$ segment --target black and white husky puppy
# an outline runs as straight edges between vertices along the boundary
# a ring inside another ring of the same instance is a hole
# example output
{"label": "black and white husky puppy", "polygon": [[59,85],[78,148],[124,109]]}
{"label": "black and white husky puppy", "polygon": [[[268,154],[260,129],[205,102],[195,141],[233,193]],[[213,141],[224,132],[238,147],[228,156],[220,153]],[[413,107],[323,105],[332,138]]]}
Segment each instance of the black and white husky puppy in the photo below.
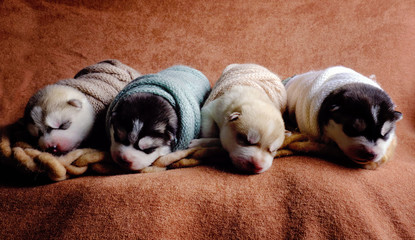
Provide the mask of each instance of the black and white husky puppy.
{"label": "black and white husky puppy", "polygon": [[149,93],[135,93],[119,101],[116,110],[112,112],[110,130],[112,159],[125,169],[132,170],[140,170],[150,165],[156,159],[160,156],[170,153],[175,142],[178,125],[178,118],[174,109],[170,103],[162,97]]}
{"label": "black and white husky puppy", "polygon": [[200,131],[200,107],[210,90],[209,80],[199,71],[188,66],[176,65],[154,74],[143,75],[130,83],[118,94],[108,108],[106,124],[108,133],[111,139],[111,153],[113,160],[126,169],[132,171],[139,171],[151,165],[156,159],[170,152],[187,148],[191,140],[198,136]]}
{"label": "black and white husky puppy", "polygon": [[402,114],[394,110],[395,106],[388,95],[375,81],[360,74],[348,68],[338,66],[319,71],[313,71],[298,75],[284,81],[287,90],[288,100],[288,114],[295,119],[300,131],[309,135],[314,139],[336,143],[346,156],[355,162],[368,168],[382,159],[395,137],[395,130],[396,122],[402,118]]}

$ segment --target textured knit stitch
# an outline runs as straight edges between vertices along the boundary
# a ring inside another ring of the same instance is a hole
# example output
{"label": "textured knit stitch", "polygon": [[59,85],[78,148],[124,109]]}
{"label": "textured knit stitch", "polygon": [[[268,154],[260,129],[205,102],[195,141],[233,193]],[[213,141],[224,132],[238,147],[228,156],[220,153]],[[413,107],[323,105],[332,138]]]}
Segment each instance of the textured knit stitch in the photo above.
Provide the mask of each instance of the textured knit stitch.
{"label": "textured knit stitch", "polygon": [[335,90],[352,83],[362,83],[370,85],[380,89],[382,88],[374,81],[360,74],[351,69],[341,66],[337,66],[318,71],[312,71],[302,74],[294,76],[288,79],[284,80],[285,86],[287,90],[288,100],[287,104],[289,113],[290,115],[295,113],[297,122],[300,132],[307,134],[314,138],[319,138],[321,134],[317,120],[321,105],[327,96]]}
{"label": "textured knit stitch", "polygon": [[172,148],[176,150],[187,148],[191,140],[199,136],[201,120],[200,108],[204,101],[210,90],[210,84],[207,78],[198,70],[185,66],[173,66],[158,73],[145,75],[136,79],[125,87],[116,97],[109,107],[107,115],[107,132],[109,131],[110,123],[110,114],[116,110],[119,101],[135,93],[151,93],[165,98],[173,107],[178,115],[179,121],[177,140],[175,144]]}
{"label": "textured knit stitch", "polygon": [[254,88],[258,89],[268,96],[277,108],[282,112],[286,109],[287,95],[284,87],[279,77],[264,67],[254,64],[232,64],[227,66],[213,88],[211,93],[205,103],[205,105],[221,96],[233,87],[238,85],[254,87]]}
{"label": "textured knit stitch", "polygon": [[106,108],[112,101],[115,96],[131,81],[140,76],[139,72],[115,59],[109,59],[87,67],[83,69],[75,75],[74,79],[68,79],[62,80],[56,83],[58,85],[64,85],[72,87],[80,91],[85,94],[88,100],[93,107],[96,114],[106,109]]}

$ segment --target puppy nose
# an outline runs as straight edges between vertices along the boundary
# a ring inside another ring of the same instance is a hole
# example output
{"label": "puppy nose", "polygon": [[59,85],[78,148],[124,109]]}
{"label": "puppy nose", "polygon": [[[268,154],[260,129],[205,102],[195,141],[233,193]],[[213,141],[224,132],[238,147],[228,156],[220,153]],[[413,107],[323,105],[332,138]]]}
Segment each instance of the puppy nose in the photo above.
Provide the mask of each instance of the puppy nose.
{"label": "puppy nose", "polygon": [[132,164],[128,159],[127,157],[123,155],[120,155],[116,157],[116,161],[120,164],[124,166],[130,166]]}
{"label": "puppy nose", "polygon": [[250,160],[252,161],[247,162],[247,168],[248,168],[247,170],[254,173],[259,173],[263,168],[259,162],[253,159]]}
{"label": "puppy nose", "polygon": [[358,154],[359,158],[364,159],[370,161],[374,160],[376,157],[377,156],[376,153],[369,149],[365,149],[367,148],[359,150]]}
{"label": "puppy nose", "polygon": [[55,154],[59,153],[59,151],[56,145],[52,146],[50,146],[50,147],[45,150],[50,153]]}

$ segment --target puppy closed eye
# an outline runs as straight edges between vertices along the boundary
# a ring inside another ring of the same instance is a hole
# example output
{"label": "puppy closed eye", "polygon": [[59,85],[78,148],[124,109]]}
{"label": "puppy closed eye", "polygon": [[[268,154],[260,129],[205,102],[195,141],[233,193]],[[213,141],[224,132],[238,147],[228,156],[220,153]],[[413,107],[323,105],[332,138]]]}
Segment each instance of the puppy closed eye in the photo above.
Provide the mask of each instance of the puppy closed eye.
{"label": "puppy closed eye", "polygon": [[71,122],[69,121],[68,121],[61,123],[58,127],[54,127],[48,126],[46,130],[49,134],[52,130],[65,130],[69,129],[70,125],[71,127]]}
{"label": "puppy closed eye", "polygon": [[151,148],[144,149],[143,152],[147,154],[151,154],[152,153],[158,148],[156,147],[149,147]]}
{"label": "puppy closed eye", "polygon": [[67,130],[69,127],[70,129],[71,123],[70,121],[67,121],[61,124],[60,125],[58,129],[63,130]]}
{"label": "puppy closed eye", "polygon": [[158,148],[157,146],[153,146],[147,147],[143,149],[142,150],[139,146],[139,143],[137,142],[133,147],[137,150],[141,151],[147,154],[151,154],[152,153]]}

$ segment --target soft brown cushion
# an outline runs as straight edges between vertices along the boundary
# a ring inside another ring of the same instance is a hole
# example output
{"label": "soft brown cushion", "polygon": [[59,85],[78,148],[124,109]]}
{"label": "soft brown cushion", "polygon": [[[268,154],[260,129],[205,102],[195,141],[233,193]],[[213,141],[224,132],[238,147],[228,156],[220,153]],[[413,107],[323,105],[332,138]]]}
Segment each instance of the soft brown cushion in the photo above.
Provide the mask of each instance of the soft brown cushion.
{"label": "soft brown cushion", "polygon": [[19,119],[30,96],[43,86],[74,75],[79,69],[105,59],[116,58],[144,74],[156,72],[176,64],[186,64],[203,72],[213,84],[229,63],[255,63],[265,66],[283,78],[314,69],[321,69],[335,65],[345,65],[365,75],[375,74],[379,83],[391,96],[404,117],[398,124],[397,132],[399,143],[393,160],[373,171],[351,168],[318,158],[296,156],[277,159],[267,172],[257,175],[244,175],[232,170],[229,164],[214,164],[151,174],[131,174],[111,176],[85,176],[51,184],[34,185],[21,183],[11,171],[2,167],[0,181],[0,234],[2,239],[206,239],[300,239],[382,239],[415,238],[415,2],[379,0],[323,1],[304,0],[284,1],[249,0],[227,1],[145,1],[85,1],[79,0],[41,1],[5,0],[0,3],[0,61],[0,125],[7,125]]}

